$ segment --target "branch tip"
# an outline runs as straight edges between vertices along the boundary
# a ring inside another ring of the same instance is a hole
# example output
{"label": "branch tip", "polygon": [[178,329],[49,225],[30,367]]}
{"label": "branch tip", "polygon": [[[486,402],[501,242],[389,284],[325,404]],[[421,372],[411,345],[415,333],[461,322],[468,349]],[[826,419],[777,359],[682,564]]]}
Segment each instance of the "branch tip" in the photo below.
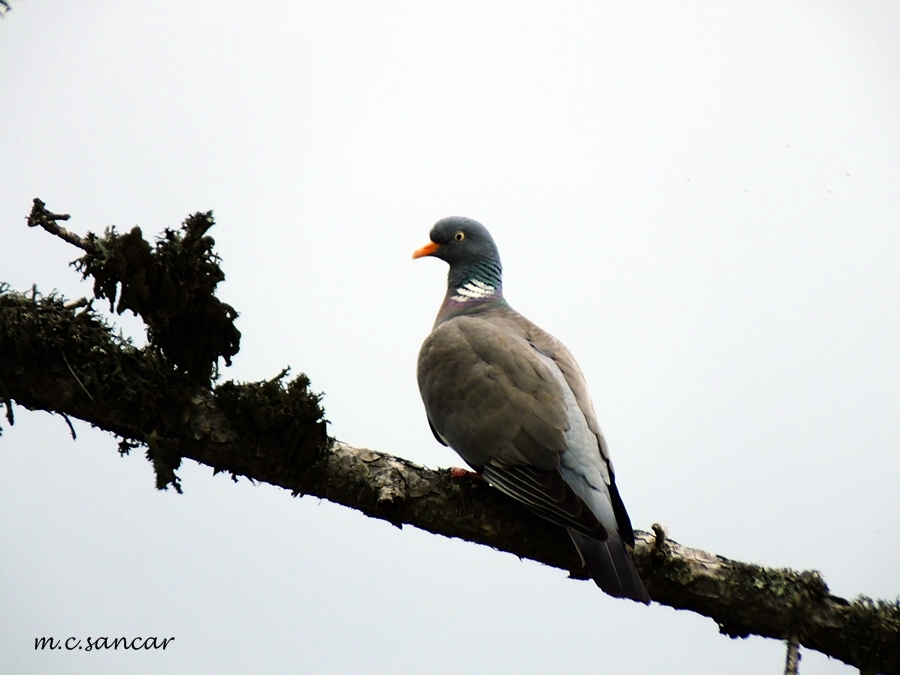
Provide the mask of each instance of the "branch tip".
{"label": "branch tip", "polygon": [[87,252],[93,251],[93,246],[90,240],[82,237],[60,226],[57,221],[65,221],[70,219],[70,214],[55,214],[45,208],[45,203],[37,197],[33,201],[33,207],[26,224],[30,227],[40,227],[46,231],[83,250]]}
{"label": "branch tip", "polygon": [[59,413],[64,420],[68,426],[73,440],[77,440],[77,436],[73,425],[70,419],[67,415],[63,413]]}

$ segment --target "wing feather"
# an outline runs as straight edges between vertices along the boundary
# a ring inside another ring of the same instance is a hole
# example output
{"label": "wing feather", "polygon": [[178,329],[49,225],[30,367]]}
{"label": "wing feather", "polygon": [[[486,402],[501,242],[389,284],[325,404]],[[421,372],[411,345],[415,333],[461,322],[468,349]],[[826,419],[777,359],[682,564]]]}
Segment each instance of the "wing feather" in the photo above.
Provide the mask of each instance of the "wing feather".
{"label": "wing feather", "polygon": [[509,496],[525,504],[539,515],[554,523],[599,540],[609,539],[609,534],[598,519],[562,477],[558,470],[542,471],[526,466],[501,467],[493,464],[486,464],[482,470],[483,476],[494,486]]}

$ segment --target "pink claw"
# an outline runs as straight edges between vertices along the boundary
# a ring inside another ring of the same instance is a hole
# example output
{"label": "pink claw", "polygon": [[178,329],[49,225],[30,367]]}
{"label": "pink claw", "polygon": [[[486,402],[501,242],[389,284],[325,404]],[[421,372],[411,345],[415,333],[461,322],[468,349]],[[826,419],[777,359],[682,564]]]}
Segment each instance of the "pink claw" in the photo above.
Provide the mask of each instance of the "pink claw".
{"label": "pink claw", "polygon": [[447,470],[448,471],[450,478],[455,480],[462,479],[476,480],[483,481],[483,477],[479,474],[462,468],[454,467]]}

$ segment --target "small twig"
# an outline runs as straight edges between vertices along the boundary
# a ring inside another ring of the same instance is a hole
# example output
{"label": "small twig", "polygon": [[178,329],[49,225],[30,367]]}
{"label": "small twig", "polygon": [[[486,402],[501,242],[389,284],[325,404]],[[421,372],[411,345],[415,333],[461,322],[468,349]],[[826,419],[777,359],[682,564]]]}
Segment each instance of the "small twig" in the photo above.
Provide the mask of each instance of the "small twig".
{"label": "small twig", "polygon": [[62,416],[68,426],[73,440],[77,440],[76,432],[69,418],[66,414],[62,413],[57,413]]}
{"label": "small twig", "polygon": [[70,214],[55,214],[47,210],[42,200],[35,198],[33,202],[33,208],[27,220],[28,227],[41,227],[48,232],[87,252],[92,252],[94,248],[90,240],[84,238],[60,226],[57,221],[70,219]]}
{"label": "small twig", "polygon": [[86,394],[92,402],[94,400],[92,396],[85,386],[74,371],[70,365],[66,357],[64,352],[60,348],[60,352],[70,372]]}
{"label": "small twig", "polygon": [[291,369],[289,365],[280,371],[280,373],[273,378],[267,381],[270,383],[278,383],[283,379],[289,374]]}
{"label": "small twig", "polygon": [[79,299],[68,303],[65,306],[66,309],[72,310],[87,306],[89,304],[88,300],[84,297]]}
{"label": "small twig", "polygon": [[799,671],[799,664],[801,657],[799,649],[799,642],[796,637],[792,637],[787,642],[787,650],[785,670],[785,675],[798,675]]}

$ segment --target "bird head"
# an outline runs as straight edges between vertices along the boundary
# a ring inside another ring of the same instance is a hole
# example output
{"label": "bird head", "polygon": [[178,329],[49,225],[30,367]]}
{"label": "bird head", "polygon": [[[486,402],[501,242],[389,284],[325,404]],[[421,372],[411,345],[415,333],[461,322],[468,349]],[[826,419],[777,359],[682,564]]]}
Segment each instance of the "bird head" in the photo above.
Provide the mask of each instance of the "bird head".
{"label": "bird head", "polygon": [[430,233],[431,243],[425,245],[413,253],[413,259],[432,255],[445,261],[452,267],[464,267],[479,263],[495,263],[499,267],[500,260],[498,251],[493,239],[487,229],[477,221],[465,217],[453,216],[437,221]]}

